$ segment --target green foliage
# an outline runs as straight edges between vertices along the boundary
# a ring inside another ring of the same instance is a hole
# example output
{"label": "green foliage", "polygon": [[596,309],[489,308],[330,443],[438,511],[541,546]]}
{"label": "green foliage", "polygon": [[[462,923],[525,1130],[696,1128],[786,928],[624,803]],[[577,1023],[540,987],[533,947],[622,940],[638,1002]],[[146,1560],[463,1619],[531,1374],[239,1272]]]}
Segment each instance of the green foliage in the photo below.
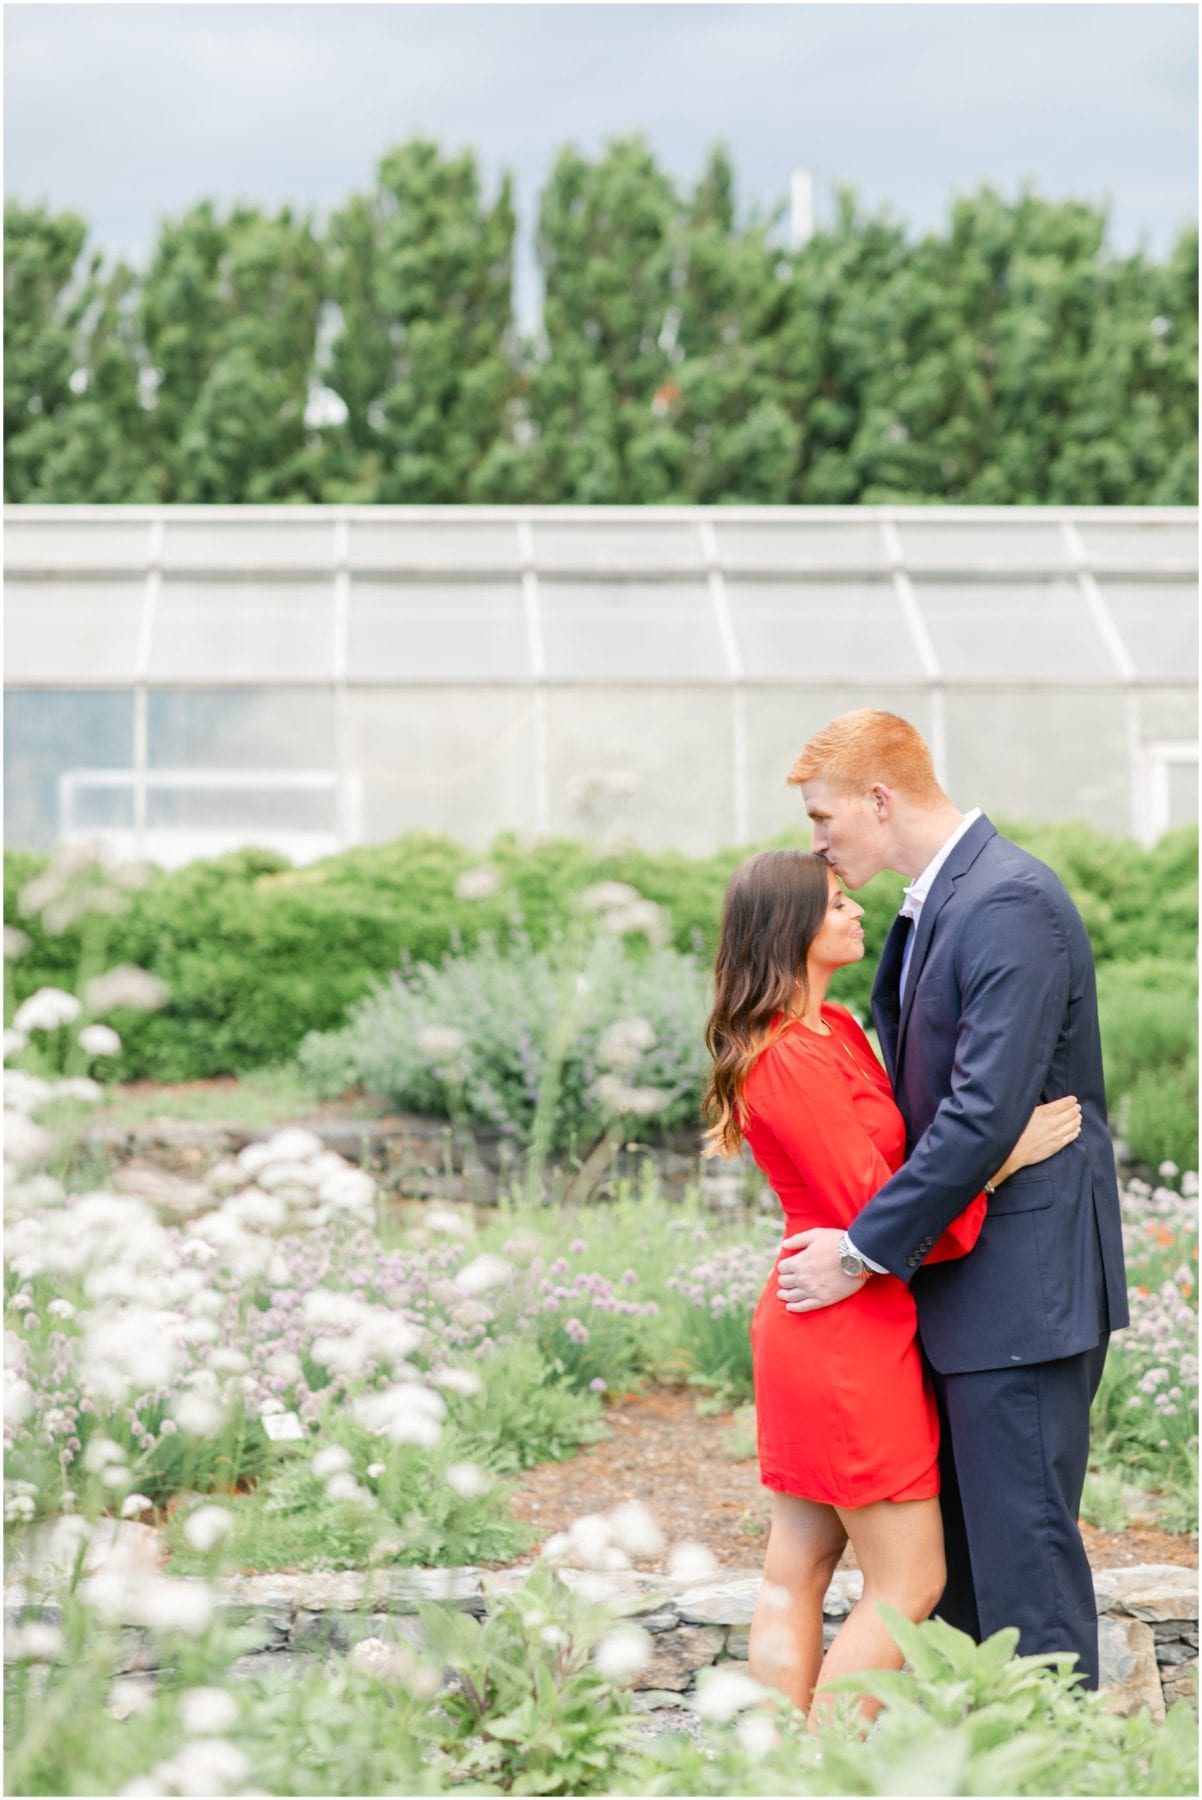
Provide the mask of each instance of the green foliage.
{"label": "green foliage", "polygon": [[[486,201],[476,158],[416,137],[381,156],[373,189],[334,208],[320,236],[309,221],[240,204],[225,217],[207,200],[162,223],[146,269],[138,273],[85,250],[85,221],[10,201],[6,214],[6,424],[9,500],[398,503],[831,504],[936,501],[971,504],[1193,504],[1196,499],[1197,232],[1186,229],[1163,262],[1109,251],[1106,213],[1079,201],[1047,202],[1026,188],[1009,200],[987,186],[953,199],[946,227],[914,240],[887,211],[871,215],[844,189],[833,221],[796,251],[780,245],[780,215],[741,217],[730,154],[716,145],[691,191],[674,181],[638,135],[613,140],[592,159],[571,145],[558,152],[539,200],[537,246],[545,296],[540,333],[519,343],[511,314],[515,227],[511,177]],[[306,419],[311,389],[326,403]]]}
{"label": "green foliage", "polygon": [[1143,958],[1107,964],[1100,969],[1098,983],[1108,1101],[1113,1111],[1113,1124],[1138,1159],[1154,1167],[1167,1158],[1182,1168],[1196,1169],[1198,1155],[1196,1026],[1198,981],[1196,961]]}
{"label": "green foliage", "polygon": [[[531,1143],[549,1082],[554,1082],[547,1142],[552,1149],[584,1151],[603,1134],[612,1111],[598,1095],[597,1083],[607,1072],[600,1040],[608,1026],[634,1017],[651,1025],[655,1040],[623,1078],[659,1095],[654,1124],[661,1129],[694,1122],[703,1069],[704,981],[694,959],[670,949],[631,949],[619,938],[597,936],[589,945],[568,938],[546,950],[522,952],[485,947],[447,960],[439,969],[424,964],[404,972],[354,1008],[350,1024],[332,1039],[307,1039],[298,1054],[302,1070],[318,1085],[339,1093],[352,1080],[395,1107],[427,1113],[445,1112],[500,1131],[524,1148]],[[450,1028],[461,1037],[461,1046],[443,1054],[432,1048],[433,1034]],[[552,1049],[562,1029],[565,1041],[557,1055]]]}
{"label": "green foliage", "polygon": [[547,1564],[539,1562],[518,1591],[493,1590],[485,1623],[444,1607],[422,1606],[418,1611],[431,1649],[452,1676],[437,1698],[447,1722],[445,1748],[452,1754],[458,1776],[487,1782],[516,1795],[584,1795],[612,1792],[622,1756],[630,1740],[630,1702],[624,1691],[605,1678],[589,1660],[590,1653],[613,1623],[610,1614],[573,1594]]}

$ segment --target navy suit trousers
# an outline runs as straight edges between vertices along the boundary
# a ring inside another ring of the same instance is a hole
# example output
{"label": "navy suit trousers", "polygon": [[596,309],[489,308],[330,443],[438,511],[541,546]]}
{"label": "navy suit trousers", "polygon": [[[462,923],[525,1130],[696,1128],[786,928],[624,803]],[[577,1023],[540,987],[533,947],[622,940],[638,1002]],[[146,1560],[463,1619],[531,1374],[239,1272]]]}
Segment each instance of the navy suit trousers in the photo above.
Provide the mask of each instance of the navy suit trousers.
{"label": "navy suit trousers", "polygon": [[1020,1628],[1019,1655],[1072,1650],[1090,1688],[1098,1687],[1098,1628],[1093,1580],[1076,1521],[1089,1457],[1089,1408],[1101,1378],[1108,1336],[1095,1348],[1067,1358],[1016,1367],[933,1376],[940,1414],[942,1506],[948,1578],[935,1615],[980,1641],[1007,1625]]}

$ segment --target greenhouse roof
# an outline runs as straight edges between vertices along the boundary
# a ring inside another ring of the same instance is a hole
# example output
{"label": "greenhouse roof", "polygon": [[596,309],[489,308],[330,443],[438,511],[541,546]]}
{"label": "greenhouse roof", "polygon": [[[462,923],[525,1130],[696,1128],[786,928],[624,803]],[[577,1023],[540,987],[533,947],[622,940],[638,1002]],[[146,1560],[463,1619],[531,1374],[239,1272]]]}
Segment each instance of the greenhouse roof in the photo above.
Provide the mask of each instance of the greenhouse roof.
{"label": "greenhouse roof", "polygon": [[516,685],[746,685],[830,682],[876,690],[944,683],[1068,687],[1179,685],[1196,671],[1197,514],[1193,509],[747,508],[23,507],[6,508],[7,678],[11,687],[204,686],[504,687]]}

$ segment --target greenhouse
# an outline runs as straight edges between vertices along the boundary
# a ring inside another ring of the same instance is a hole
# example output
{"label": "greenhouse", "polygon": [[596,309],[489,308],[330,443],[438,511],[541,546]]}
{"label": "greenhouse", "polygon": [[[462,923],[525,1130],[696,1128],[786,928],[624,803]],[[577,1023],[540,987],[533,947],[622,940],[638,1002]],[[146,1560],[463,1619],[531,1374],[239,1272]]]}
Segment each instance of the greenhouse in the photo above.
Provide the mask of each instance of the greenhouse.
{"label": "greenhouse", "polygon": [[7,810],[12,847],[96,837],[167,866],[255,842],[301,861],[420,828],[483,847],[498,831],[621,839],[694,853],[773,835],[801,818],[784,776],[806,735],[832,715],[861,704],[898,710],[926,732],[952,799],[1016,818],[1081,819],[1146,842],[1197,816],[1196,513],[1193,509],[122,507],[7,508]]}

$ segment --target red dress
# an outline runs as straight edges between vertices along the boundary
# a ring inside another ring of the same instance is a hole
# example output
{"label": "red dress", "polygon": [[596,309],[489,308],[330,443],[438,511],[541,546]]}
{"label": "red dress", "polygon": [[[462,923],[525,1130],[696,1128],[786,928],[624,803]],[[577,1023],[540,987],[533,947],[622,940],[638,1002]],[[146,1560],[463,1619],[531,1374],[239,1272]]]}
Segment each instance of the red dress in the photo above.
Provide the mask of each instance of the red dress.
{"label": "red dress", "polygon": [[[790,1313],[779,1298],[775,1270],[761,1296],[751,1323],[757,1432],[762,1483],[769,1488],[850,1509],[879,1501],[926,1498],[939,1494],[937,1413],[916,1338],[916,1307],[906,1284],[891,1274],[871,1276],[849,1299],[810,1313]],[[786,1237],[814,1227],[848,1228],[861,1208],[901,1165],[905,1155],[905,1128],[887,1077],[860,1027],[844,1008],[827,1004],[821,1014],[832,1035],[824,1038],[796,1020],[762,1053],[744,1084],[742,1117],[744,1138],[783,1205]],[[939,1239],[926,1260],[944,1260],[970,1251],[981,1229],[987,1201],[979,1195]]]}

